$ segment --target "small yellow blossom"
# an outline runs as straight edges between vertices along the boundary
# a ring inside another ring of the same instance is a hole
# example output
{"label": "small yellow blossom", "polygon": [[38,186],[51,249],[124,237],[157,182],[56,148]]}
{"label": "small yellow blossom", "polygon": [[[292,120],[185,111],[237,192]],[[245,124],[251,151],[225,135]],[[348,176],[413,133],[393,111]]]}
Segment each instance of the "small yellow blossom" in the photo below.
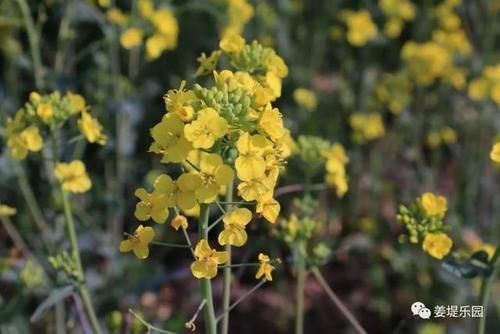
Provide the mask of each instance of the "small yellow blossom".
{"label": "small yellow blossom", "polygon": [[240,196],[246,201],[252,201],[256,200],[265,194],[271,191],[273,187],[272,187],[269,179],[264,178],[262,179],[251,179],[241,182],[237,187]]}
{"label": "small yellow blossom", "polygon": [[376,37],[377,33],[377,27],[372,20],[369,10],[361,10],[356,12],[354,11],[346,10],[341,12],[341,19],[346,23],[348,31],[347,34],[347,39],[351,45],[359,47],[363,46],[371,40]]}
{"label": "small yellow blossom", "polygon": [[147,19],[151,18],[154,13],[154,5],[152,0],[139,0],[137,4],[138,5],[138,9],[140,16]]}
{"label": "small yellow blossom", "polygon": [[130,236],[127,240],[123,240],[120,244],[119,249],[122,253],[133,251],[136,256],[140,259],[144,259],[148,257],[149,253],[149,249],[148,247],[152,240],[154,239],[155,233],[152,227],[144,227],[143,225],[139,225],[135,232],[133,236]]}
{"label": "small yellow blossom", "polygon": [[43,145],[43,140],[39,132],[38,128],[34,126],[31,126],[18,133],[13,134],[8,137],[7,144],[10,150],[10,154],[14,159],[21,160],[25,159],[29,151],[36,152],[40,151]]}
{"label": "small yellow blossom", "polygon": [[82,133],[85,137],[90,143],[97,143],[101,145],[106,144],[107,140],[107,136],[103,134],[103,127],[98,120],[92,117],[88,112],[82,110],[81,118],[78,122],[78,124]]}
{"label": "small yellow blossom", "polygon": [[199,174],[202,180],[202,185],[196,189],[195,194],[198,200],[202,203],[212,203],[217,197],[219,188],[228,184],[234,177],[234,172],[231,167],[225,164],[220,156],[216,154],[203,154],[200,160]]}
{"label": "small yellow blossom", "polygon": [[154,140],[148,151],[164,155],[161,162],[167,163],[168,162],[180,162],[185,159],[192,148],[192,146],[186,138],[184,134],[185,130],[184,123],[176,114],[168,113],[162,118],[161,122],[154,126],[151,130],[151,135]]}
{"label": "small yellow blossom", "polygon": [[251,221],[252,217],[251,211],[245,208],[236,208],[231,211],[224,216],[223,220],[224,224],[224,228],[222,232],[218,235],[218,241],[220,245],[225,245],[227,244],[239,247],[243,246],[247,240],[247,234],[245,230],[246,225]]}
{"label": "small yellow blossom", "polygon": [[313,111],[316,109],[317,105],[317,99],[316,94],[312,90],[304,88],[301,87],[294,90],[293,95],[295,102],[300,106],[308,111]]}
{"label": "small yellow blossom", "polygon": [[39,101],[40,101],[41,97],[41,95],[37,92],[34,91],[30,93],[29,98],[30,102],[35,103]]}
{"label": "small yellow blossom", "polygon": [[122,46],[126,49],[132,49],[142,44],[143,33],[141,29],[133,27],[126,29],[121,35],[120,38],[120,42]]}
{"label": "small yellow blossom", "polygon": [[421,203],[422,207],[429,216],[444,216],[447,210],[447,199],[443,196],[439,196],[433,193],[427,192],[422,195],[420,203]]}
{"label": "small yellow blossom", "polygon": [[91,188],[92,184],[90,179],[86,171],[85,164],[79,160],[75,160],[69,163],[58,163],[56,164],[54,173],[57,180],[62,184],[62,188],[67,191],[74,193],[82,193],[87,191]]}
{"label": "small yellow blossom", "polygon": [[7,217],[15,215],[17,212],[16,208],[12,207],[9,206],[4,204],[0,204],[0,217]]}
{"label": "small yellow blossom", "polygon": [[66,98],[67,98],[74,108],[76,112],[81,112],[85,111],[86,107],[86,103],[85,99],[82,95],[73,93],[71,92],[67,92],[66,94]]}
{"label": "small yellow blossom", "polygon": [[490,159],[495,162],[500,163],[500,141],[499,143],[495,143],[492,148],[490,154]]}
{"label": "small yellow blossom", "polygon": [[245,44],[245,40],[242,36],[235,32],[231,32],[231,33],[226,34],[221,41],[220,40],[219,46],[224,52],[231,53],[239,53],[243,48]]}
{"label": "small yellow blossom", "polygon": [[448,237],[445,233],[428,233],[425,237],[422,245],[422,249],[430,255],[435,258],[440,260],[444,258],[450,251],[452,247],[453,243],[452,239]]}
{"label": "small yellow blossom", "polygon": [[172,219],[171,224],[172,228],[174,228],[177,232],[181,226],[184,229],[188,228],[188,221],[186,217],[182,215],[178,215]]}
{"label": "small yellow blossom", "polygon": [[261,131],[270,136],[272,139],[277,140],[283,137],[286,133],[283,122],[282,115],[277,108],[273,108],[269,102],[265,107],[260,116],[258,124]]}
{"label": "small yellow blossom", "polygon": [[126,22],[126,18],[122,11],[120,9],[116,8],[111,8],[106,12],[106,16],[109,21],[114,24],[119,25],[124,25]]}
{"label": "small yellow blossom", "polygon": [[176,201],[175,194],[177,188],[170,176],[163,174],[154,181],[154,190],[152,193],[148,193],[144,188],[140,188],[135,191],[135,196],[141,200],[136,204],[135,217],[141,221],[145,221],[151,218],[157,223],[161,224],[165,223],[169,213],[168,208],[174,206]]}
{"label": "small yellow blossom", "polygon": [[192,173],[184,173],[177,179],[176,183],[178,187],[177,196],[177,205],[183,210],[189,210],[197,206],[196,190],[202,185],[202,178],[198,174]]}
{"label": "small yellow blossom", "polygon": [[239,178],[243,181],[254,178],[263,178],[265,171],[265,161],[263,155],[264,151],[270,147],[271,143],[262,135],[250,135],[246,132],[241,135],[236,144],[239,154],[235,161],[235,166]]}
{"label": "small yellow blossom", "polygon": [[274,224],[280,212],[281,207],[278,201],[274,199],[271,192],[269,192],[257,198],[256,212],[260,214],[269,222]]}
{"label": "small yellow blossom", "polygon": [[221,252],[217,251],[211,248],[207,240],[202,239],[197,244],[194,251],[196,259],[191,265],[191,270],[193,275],[198,279],[206,278],[209,279],[214,278],[217,274],[218,269],[218,265],[225,263],[229,260],[229,255],[226,251]]}
{"label": "small yellow blossom", "polygon": [[267,281],[272,281],[272,272],[275,268],[275,267],[271,265],[269,256],[266,255],[262,253],[258,254],[258,258],[260,265],[255,277],[256,279],[260,279],[263,275]]}
{"label": "small yellow blossom", "polygon": [[43,122],[48,123],[52,119],[54,115],[54,111],[52,105],[49,103],[42,103],[38,105],[37,110],[36,108],[37,115]]}
{"label": "small yellow blossom", "polygon": [[228,125],[226,120],[220,116],[214,108],[205,108],[199,111],[197,119],[191,123],[186,125],[184,129],[184,133],[187,140],[191,142],[194,148],[210,149],[214,144],[216,140],[224,136],[228,131]]}

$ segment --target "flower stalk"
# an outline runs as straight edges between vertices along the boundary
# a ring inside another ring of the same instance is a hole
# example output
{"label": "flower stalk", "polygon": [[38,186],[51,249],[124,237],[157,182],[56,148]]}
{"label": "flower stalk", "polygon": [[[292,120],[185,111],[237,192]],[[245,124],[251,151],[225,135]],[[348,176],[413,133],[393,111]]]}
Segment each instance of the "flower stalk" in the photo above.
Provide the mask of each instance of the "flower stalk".
{"label": "flower stalk", "polygon": [[[202,278],[200,281],[200,289],[202,294],[202,298],[208,302],[207,303],[204,309],[205,333],[210,334],[217,334],[215,316],[211,283],[210,279]],[[206,204],[201,204],[200,207],[199,230],[199,238],[207,240],[208,238],[208,225],[210,206]]]}
{"label": "flower stalk", "polygon": [[[230,306],[231,284],[232,277],[231,254],[231,244],[225,245],[225,250],[228,254],[229,259],[225,266],[223,270],[223,310],[228,310]],[[231,209],[233,199],[234,185],[233,179],[227,186],[226,199],[227,204],[225,209],[228,213]],[[221,334],[228,334],[229,324],[229,312],[225,312],[222,317]]]}
{"label": "flower stalk", "polygon": [[498,246],[492,258],[490,263],[492,270],[491,275],[487,277],[483,277],[481,285],[480,296],[480,302],[483,307],[483,317],[479,317],[478,328],[477,334],[486,334],[486,323],[488,307],[489,302],[491,293],[491,286],[494,281],[499,269],[498,262],[500,262],[500,246]]}
{"label": "flower stalk", "polygon": [[303,334],[304,326],[304,288],[305,284],[306,272],[305,259],[302,253],[302,243],[298,243],[295,251],[296,259],[297,280],[296,289],[296,311],[295,334]]}

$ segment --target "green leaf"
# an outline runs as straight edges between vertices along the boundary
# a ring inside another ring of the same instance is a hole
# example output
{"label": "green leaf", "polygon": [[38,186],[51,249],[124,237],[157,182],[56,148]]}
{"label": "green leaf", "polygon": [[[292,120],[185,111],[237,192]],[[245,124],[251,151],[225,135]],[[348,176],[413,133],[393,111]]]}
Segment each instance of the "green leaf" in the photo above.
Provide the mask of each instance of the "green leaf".
{"label": "green leaf", "polygon": [[43,318],[47,311],[61,301],[73,294],[74,290],[74,286],[65,286],[52,290],[48,297],[39,305],[33,314],[30,319],[31,322],[36,322]]}

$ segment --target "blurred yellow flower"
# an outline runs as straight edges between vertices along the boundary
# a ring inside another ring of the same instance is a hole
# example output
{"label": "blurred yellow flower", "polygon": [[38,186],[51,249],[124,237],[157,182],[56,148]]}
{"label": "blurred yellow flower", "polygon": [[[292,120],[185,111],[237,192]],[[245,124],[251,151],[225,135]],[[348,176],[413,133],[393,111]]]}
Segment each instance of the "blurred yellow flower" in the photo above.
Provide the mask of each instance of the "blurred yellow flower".
{"label": "blurred yellow flower", "polygon": [[125,16],[121,10],[117,8],[111,8],[106,12],[106,16],[109,21],[114,24],[119,25],[123,25],[125,24],[127,20]]}
{"label": "blurred yellow flower", "polygon": [[317,99],[316,94],[312,90],[301,87],[294,90],[293,95],[295,102],[300,106],[308,111],[313,111],[316,109],[317,105]]}
{"label": "blurred yellow flower", "polygon": [[219,44],[220,50],[221,48],[224,52],[231,53],[239,53],[243,48],[245,44],[245,40],[244,39],[239,33],[235,32],[231,32],[224,35]]}
{"label": "blurred yellow flower", "polygon": [[52,119],[54,115],[54,111],[52,105],[49,103],[42,103],[40,104],[39,104],[36,110],[37,115],[44,123],[48,123]]}
{"label": "blurred yellow flower", "polygon": [[224,228],[222,232],[218,235],[218,241],[220,245],[225,245],[227,244],[239,247],[243,246],[247,240],[247,234],[245,230],[246,225],[251,222],[252,216],[251,211],[245,208],[235,208],[226,214],[223,219],[224,224]]}
{"label": "blurred yellow flower", "polygon": [[82,95],[70,92],[67,92],[65,96],[67,98],[74,108],[76,112],[81,112],[85,111],[86,107],[86,102],[83,96]]}
{"label": "blurred yellow flower", "polygon": [[138,46],[142,44],[143,33],[141,29],[133,27],[126,29],[121,35],[120,38],[120,42],[122,46],[126,49],[131,49]]}
{"label": "blurred yellow flower", "polygon": [[17,212],[16,208],[12,207],[9,206],[4,204],[0,204],[0,217],[7,217],[15,215]]}
{"label": "blurred yellow flower", "polygon": [[258,258],[260,265],[255,277],[256,279],[260,279],[263,275],[267,281],[272,281],[272,272],[275,268],[271,265],[269,256],[266,255],[262,253],[258,254]]}
{"label": "blurred yellow flower", "polygon": [[148,257],[149,253],[149,249],[148,247],[152,240],[154,239],[155,233],[152,227],[144,227],[143,225],[139,225],[135,232],[133,236],[130,236],[127,240],[123,240],[120,244],[119,249],[122,253],[133,251],[136,256],[140,259],[144,259]]}
{"label": "blurred yellow flower", "polygon": [[435,258],[440,260],[444,258],[450,251],[452,247],[453,243],[452,239],[448,237],[445,233],[428,233],[425,237],[422,245],[422,249],[430,255]]}
{"label": "blurred yellow flower", "polygon": [[496,143],[495,143],[492,148],[490,154],[490,159],[495,162],[500,163],[500,142]]}
{"label": "blurred yellow flower", "polygon": [[82,111],[80,120],[78,120],[78,124],[82,133],[85,137],[90,143],[97,143],[101,145],[106,144],[107,140],[107,136],[103,134],[103,127],[98,120],[94,118],[86,111]]}
{"label": "blurred yellow flower", "polygon": [[366,45],[369,41],[376,37],[377,33],[377,27],[372,20],[369,10],[362,9],[364,10],[357,11],[345,10],[341,11],[340,16],[341,20],[344,21],[347,26],[347,39],[350,44],[358,47]]}
{"label": "blurred yellow flower", "polygon": [[92,184],[90,179],[86,171],[85,166],[83,162],[79,160],[75,160],[68,163],[57,163],[55,167],[54,174],[57,180],[62,184],[62,188],[67,191],[74,193],[82,193],[87,191],[91,188]]}
{"label": "blurred yellow flower", "polygon": [[193,276],[199,279],[205,278],[209,279],[214,278],[217,274],[218,269],[218,265],[225,263],[229,260],[229,254],[224,251],[220,252],[216,250],[211,248],[207,240],[203,239],[197,243],[194,251],[196,259],[191,265],[191,269]]}
{"label": "blurred yellow flower", "polygon": [[9,136],[7,140],[7,145],[9,148],[11,156],[15,159],[20,160],[25,159],[29,151],[36,152],[41,151],[43,144],[43,140],[39,132],[38,128],[34,126],[31,126],[18,133],[15,133]]}
{"label": "blurred yellow flower", "polygon": [[363,143],[383,137],[385,134],[385,129],[382,117],[380,113],[374,112],[366,113],[353,113],[349,119],[351,127],[354,131],[353,138],[355,142],[359,143]]}
{"label": "blurred yellow flower", "polygon": [[421,200],[420,202],[427,215],[432,216],[438,216],[443,217],[447,210],[447,200],[444,196],[440,196],[430,192],[426,192],[421,196]]}

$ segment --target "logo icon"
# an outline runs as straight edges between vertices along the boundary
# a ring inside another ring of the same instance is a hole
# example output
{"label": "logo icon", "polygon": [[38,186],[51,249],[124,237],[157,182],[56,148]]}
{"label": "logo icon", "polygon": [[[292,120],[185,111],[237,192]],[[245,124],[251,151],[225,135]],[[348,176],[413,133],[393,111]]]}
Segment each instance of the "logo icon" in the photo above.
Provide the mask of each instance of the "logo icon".
{"label": "logo icon", "polygon": [[426,307],[424,303],[420,302],[414,302],[411,306],[411,310],[414,316],[417,315],[422,319],[430,319],[432,313],[430,309]]}

